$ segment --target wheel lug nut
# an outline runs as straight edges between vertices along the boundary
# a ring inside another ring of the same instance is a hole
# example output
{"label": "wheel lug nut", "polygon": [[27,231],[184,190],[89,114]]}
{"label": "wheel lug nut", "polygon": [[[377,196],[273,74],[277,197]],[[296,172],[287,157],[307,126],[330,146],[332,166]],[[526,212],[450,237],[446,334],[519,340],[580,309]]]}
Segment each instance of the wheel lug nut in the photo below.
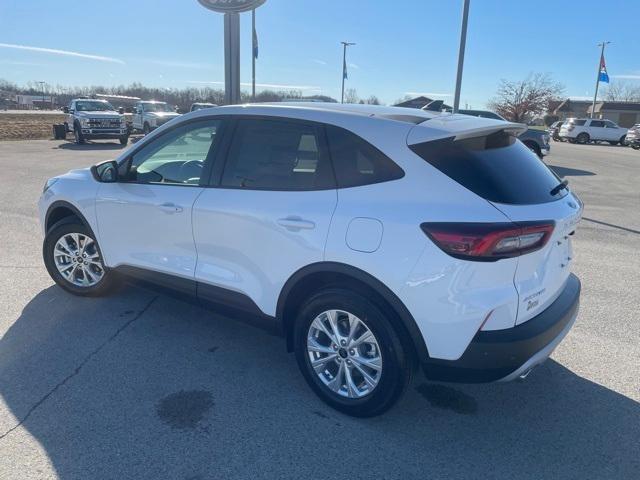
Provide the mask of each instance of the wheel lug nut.
{"label": "wheel lug nut", "polygon": [[350,355],[355,355],[355,351],[354,349],[350,349],[349,352]]}
{"label": "wheel lug nut", "polygon": [[335,344],[332,344],[332,348],[335,350],[339,349],[337,348],[339,347]]}
{"label": "wheel lug nut", "polygon": [[344,346],[346,345],[346,341],[345,340],[341,340],[341,345]]}

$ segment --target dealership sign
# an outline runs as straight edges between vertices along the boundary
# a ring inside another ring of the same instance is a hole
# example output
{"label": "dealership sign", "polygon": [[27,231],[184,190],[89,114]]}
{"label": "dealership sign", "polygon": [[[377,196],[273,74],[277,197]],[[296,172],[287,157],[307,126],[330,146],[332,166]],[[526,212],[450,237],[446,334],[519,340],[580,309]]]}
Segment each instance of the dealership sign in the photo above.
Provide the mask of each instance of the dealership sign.
{"label": "dealership sign", "polygon": [[267,0],[197,0],[201,5],[211,10],[222,13],[238,13],[248,11],[256,8],[263,4]]}

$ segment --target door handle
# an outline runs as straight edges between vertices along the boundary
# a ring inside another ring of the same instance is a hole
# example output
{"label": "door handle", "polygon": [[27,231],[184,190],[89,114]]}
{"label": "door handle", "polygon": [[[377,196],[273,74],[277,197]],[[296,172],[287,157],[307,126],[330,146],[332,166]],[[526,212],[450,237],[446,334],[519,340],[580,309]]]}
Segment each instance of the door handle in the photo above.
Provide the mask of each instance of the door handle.
{"label": "door handle", "polygon": [[167,202],[162,204],[158,205],[158,208],[164,212],[168,214],[179,213],[183,211],[182,207],[170,202]]}
{"label": "door handle", "polygon": [[304,229],[309,230],[315,228],[315,223],[301,218],[296,216],[289,216],[289,217],[278,219],[277,222],[279,225],[291,231],[298,231]]}

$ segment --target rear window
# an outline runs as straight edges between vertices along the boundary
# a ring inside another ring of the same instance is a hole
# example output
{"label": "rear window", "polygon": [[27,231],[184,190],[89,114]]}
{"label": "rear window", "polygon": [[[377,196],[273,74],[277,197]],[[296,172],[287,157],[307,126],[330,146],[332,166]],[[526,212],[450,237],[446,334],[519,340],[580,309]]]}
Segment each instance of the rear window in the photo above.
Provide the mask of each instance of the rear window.
{"label": "rear window", "polygon": [[550,202],[567,195],[565,188],[555,195],[550,193],[560,182],[559,178],[532,152],[517,139],[502,131],[486,136],[454,141],[454,137],[412,145],[411,150],[433,166],[466,188],[489,201],[508,204],[536,204]]}

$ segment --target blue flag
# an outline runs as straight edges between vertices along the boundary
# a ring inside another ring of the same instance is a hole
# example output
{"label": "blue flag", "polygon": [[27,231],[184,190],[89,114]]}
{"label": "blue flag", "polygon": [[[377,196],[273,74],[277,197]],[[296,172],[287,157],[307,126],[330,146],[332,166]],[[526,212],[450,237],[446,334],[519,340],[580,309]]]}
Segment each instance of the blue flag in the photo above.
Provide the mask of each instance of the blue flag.
{"label": "blue flag", "polygon": [[605,60],[603,55],[601,55],[600,67],[599,80],[600,82],[609,83],[609,78],[608,73],[606,67]]}

